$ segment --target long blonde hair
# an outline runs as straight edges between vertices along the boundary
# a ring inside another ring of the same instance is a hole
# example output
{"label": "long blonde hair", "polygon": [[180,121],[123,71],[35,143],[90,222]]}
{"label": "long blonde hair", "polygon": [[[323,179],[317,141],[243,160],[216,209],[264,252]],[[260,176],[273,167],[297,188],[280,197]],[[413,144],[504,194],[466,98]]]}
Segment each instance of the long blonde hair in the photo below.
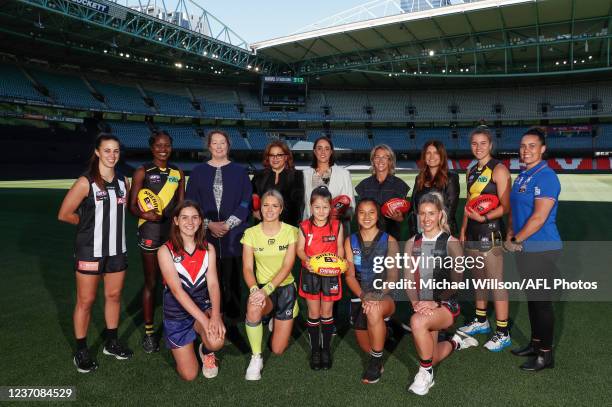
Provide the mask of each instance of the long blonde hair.
{"label": "long blonde hair", "polygon": [[450,228],[448,224],[448,217],[446,209],[442,195],[438,192],[429,192],[420,198],[418,206],[420,207],[422,204],[427,203],[433,204],[442,214],[439,222],[438,227],[443,231],[450,234]]}

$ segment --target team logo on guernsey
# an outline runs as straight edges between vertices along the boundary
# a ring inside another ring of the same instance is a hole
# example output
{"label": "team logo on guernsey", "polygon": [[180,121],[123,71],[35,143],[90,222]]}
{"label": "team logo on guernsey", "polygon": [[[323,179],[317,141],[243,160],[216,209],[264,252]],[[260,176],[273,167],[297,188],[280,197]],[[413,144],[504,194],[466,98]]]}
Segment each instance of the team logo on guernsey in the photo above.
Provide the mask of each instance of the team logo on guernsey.
{"label": "team logo on guernsey", "polygon": [[336,236],[332,235],[330,236],[323,236],[322,241],[325,242],[332,242],[336,241]]}
{"label": "team logo on guernsey", "polygon": [[353,248],[352,251],[353,255],[356,256],[360,256],[361,254],[361,250],[357,248]]}
{"label": "team logo on guernsey", "polygon": [[96,192],[96,200],[99,201],[104,200],[108,198],[108,194],[107,191],[103,191],[101,190]]}
{"label": "team logo on guernsey", "polygon": [[161,182],[161,176],[157,174],[151,174],[149,177],[149,181],[152,183],[157,183]]}
{"label": "team logo on guernsey", "polygon": [[180,255],[173,257],[173,261],[176,263],[181,263],[183,261],[184,257]]}

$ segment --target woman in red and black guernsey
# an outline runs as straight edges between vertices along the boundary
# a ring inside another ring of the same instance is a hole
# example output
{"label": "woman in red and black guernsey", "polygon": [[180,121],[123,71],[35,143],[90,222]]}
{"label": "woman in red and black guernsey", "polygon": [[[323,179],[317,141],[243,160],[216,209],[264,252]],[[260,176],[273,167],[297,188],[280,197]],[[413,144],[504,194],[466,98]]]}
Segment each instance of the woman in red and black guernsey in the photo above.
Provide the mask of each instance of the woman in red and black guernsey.
{"label": "woman in red and black guernsey", "polygon": [[[156,254],[159,247],[168,239],[172,214],[177,203],[184,199],[185,189],[185,178],[182,170],[168,162],[172,151],[172,138],[164,131],[158,131],[150,137],[149,144],[153,158],[151,162],[143,164],[134,172],[130,197],[130,210],[138,218],[138,244],[140,248],[144,274],[144,285],[142,295],[142,306],[145,325],[145,334],[142,341],[143,350],[147,353],[157,352],[159,348],[159,339],[154,330],[155,288],[159,273],[159,267]],[[138,207],[138,194],[142,188],[146,188],[157,194],[163,203],[163,212],[160,216],[154,209],[144,212]]]}
{"label": "woman in red and black guernsey", "polygon": [[[410,258],[405,271],[405,277],[416,284],[406,290],[414,311],[410,321],[410,325],[415,345],[420,362],[420,368],[408,390],[418,395],[426,395],[434,383],[433,366],[439,363],[454,351],[479,345],[475,339],[460,332],[443,341],[439,340],[439,332],[450,328],[461,311],[456,298],[456,292],[450,283],[461,281],[463,270],[448,260],[460,258],[463,251],[458,240],[451,236],[442,194],[435,192],[430,192],[421,197],[418,206],[419,223],[423,231],[418,233],[406,243],[405,252]],[[449,289],[439,289],[423,283],[432,282],[450,284]]]}
{"label": "woman in red and black guernsey", "polygon": [[203,363],[202,372],[207,379],[217,377],[218,369],[214,352],[224,346],[225,330],[220,311],[221,295],[216,271],[215,252],[214,246],[206,241],[202,213],[196,202],[185,200],[177,206],[173,215],[169,241],[158,250],[157,255],[165,286],[163,296],[164,334],[167,347],[171,350],[176,363],[176,370],[183,380],[194,380],[198,373],[198,363],[194,350],[193,343],[199,335],[202,341],[198,349]]}
{"label": "woman in red and black guernsey", "polygon": [[113,134],[103,133],[97,137],[94,151],[88,171],[77,179],[66,195],[59,211],[58,219],[77,226],[75,249],[76,302],[73,319],[76,342],[76,351],[73,361],[78,371],[82,373],[87,373],[97,369],[98,365],[87,349],[87,334],[92,309],[100,280],[104,280],[104,311],[106,326],[106,341],[103,352],[120,360],[128,359],[134,354],[131,350],[117,340],[120,311],[120,301],[127,265],[125,230],[125,212],[129,190],[128,179],[114,170],[120,156],[120,142]]}
{"label": "woman in red and black guernsey", "polygon": [[[313,273],[309,261],[311,257],[323,253],[333,253],[340,257],[344,256],[342,223],[331,216],[331,204],[332,196],[327,187],[321,186],[314,189],[311,194],[310,203],[312,214],[310,218],[300,223],[300,231],[298,235],[297,254],[303,263],[300,275],[299,295],[306,299],[308,308],[308,316],[307,327],[310,339],[311,349],[310,365],[313,370],[328,369],[332,366],[330,347],[334,327],[333,308],[334,302],[340,300],[342,296],[341,276],[329,277],[324,277]],[[318,332],[321,325],[322,335]]]}

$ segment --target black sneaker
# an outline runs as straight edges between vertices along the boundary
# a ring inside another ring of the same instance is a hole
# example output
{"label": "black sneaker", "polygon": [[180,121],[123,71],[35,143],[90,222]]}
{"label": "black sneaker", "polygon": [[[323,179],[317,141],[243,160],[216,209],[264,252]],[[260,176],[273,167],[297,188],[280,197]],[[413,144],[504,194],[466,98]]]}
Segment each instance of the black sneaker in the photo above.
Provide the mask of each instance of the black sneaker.
{"label": "black sneaker", "polygon": [[107,342],[104,347],[103,352],[106,355],[114,356],[117,360],[125,360],[131,358],[133,355],[133,351],[126,346],[121,344],[118,340],[115,339]]}
{"label": "black sneaker", "polygon": [[310,366],[312,370],[320,370],[321,368],[321,351],[316,350],[318,351],[312,351],[310,358]]}
{"label": "black sneaker", "polygon": [[330,351],[328,350],[323,349],[321,353],[321,365],[320,365],[323,370],[327,370],[331,369],[332,365],[332,359]]}
{"label": "black sneaker", "polygon": [[157,336],[153,335],[144,335],[142,342],[142,346],[145,353],[151,353],[158,352],[159,350],[159,340]]}
{"label": "black sneaker", "polygon": [[382,363],[382,357],[370,357],[367,367],[362,377],[362,383],[367,384],[372,384],[377,383],[380,379],[384,370]]}
{"label": "black sneaker", "polygon": [[98,367],[96,361],[91,358],[88,348],[77,351],[74,356],[73,362],[78,372],[83,373],[87,373],[95,371]]}

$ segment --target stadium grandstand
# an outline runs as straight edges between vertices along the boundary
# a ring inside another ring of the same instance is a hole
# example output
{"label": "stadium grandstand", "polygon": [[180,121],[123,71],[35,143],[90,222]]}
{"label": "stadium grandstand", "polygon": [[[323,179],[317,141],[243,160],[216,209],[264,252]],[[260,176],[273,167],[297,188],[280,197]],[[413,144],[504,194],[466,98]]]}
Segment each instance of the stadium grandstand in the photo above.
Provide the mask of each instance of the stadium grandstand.
{"label": "stadium grandstand", "polygon": [[498,153],[511,158],[517,154],[517,143],[523,131],[533,124],[547,127],[550,157],[590,159],[594,169],[610,167],[607,158],[612,150],[612,99],[610,5],[596,0],[372,1],[308,26],[291,35],[250,45],[206,10],[192,2],[179,1],[175,10],[167,10],[155,3],[130,7],[130,2],[89,2],[66,0],[5,1],[0,18],[0,112],[4,136],[19,144],[13,133],[29,134],[31,129],[50,128],[55,133],[75,133],[75,143],[86,145],[97,131],[108,127],[122,139],[128,161],[146,151],[148,135],[159,127],[172,133],[181,160],[198,160],[203,149],[202,138],[209,129],[220,127],[229,132],[237,159],[255,163],[268,140],[282,138],[295,148],[298,159],[307,159],[310,142],[322,134],[331,137],[347,164],[366,160],[371,147],[384,142],[396,150],[407,168],[415,168],[415,161],[424,142],[433,138],[443,141],[454,161],[469,157],[468,133],[475,125],[487,124],[495,131]]}

